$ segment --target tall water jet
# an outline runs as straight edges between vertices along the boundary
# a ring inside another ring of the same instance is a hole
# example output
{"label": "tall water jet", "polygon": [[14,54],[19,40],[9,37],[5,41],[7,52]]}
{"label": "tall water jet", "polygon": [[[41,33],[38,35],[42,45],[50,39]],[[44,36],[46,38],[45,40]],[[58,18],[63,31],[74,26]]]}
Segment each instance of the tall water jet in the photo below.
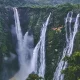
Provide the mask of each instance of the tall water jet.
{"label": "tall water jet", "polygon": [[[46,37],[46,30],[47,30],[47,26],[48,26],[49,20],[50,19],[51,13],[49,15],[46,21],[43,25],[42,29],[41,29],[41,35],[40,35],[40,39],[39,42],[37,44],[33,52],[32,65],[33,66],[33,70],[35,73],[38,74],[39,76],[44,77],[44,74],[45,74],[45,37]],[[39,56],[39,62],[38,62],[38,56]],[[38,68],[38,65],[39,65],[39,68]],[[39,64],[38,64],[39,63]]]}
{"label": "tall water jet", "polygon": [[[66,30],[66,47],[64,48],[62,57],[59,63],[58,63],[58,67],[56,69],[55,73],[54,73],[54,77],[53,80],[63,80],[64,79],[64,74],[61,74],[61,71],[64,70],[67,66],[69,64],[67,62],[63,61],[63,59],[65,56],[71,56],[73,50],[73,46],[74,46],[74,39],[75,39],[76,34],[78,32],[78,26],[79,26],[79,17],[80,17],[80,14],[77,15],[76,20],[73,28],[74,28],[74,30],[72,30],[71,22],[72,22],[72,14],[73,14],[73,12],[71,12],[67,14],[66,20],[65,20],[65,30]],[[69,27],[68,27],[68,24],[69,24]],[[69,32],[69,35],[68,32]],[[71,15],[70,14],[71,14]],[[68,28],[69,28],[69,29]],[[69,30],[69,31],[68,31]]]}
{"label": "tall water jet", "polygon": [[16,51],[17,51],[19,63],[20,65],[20,70],[15,74],[17,75],[13,75],[15,76],[10,80],[15,80],[13,79],[18,80],[25,80],[32,71],[31,68],[31,58],[33,51],[33,47],[34,41],[32,32],[31,34],[30,31],[26,32],[24,36],[23,37],[20,25],[19,16],[17,8],[13,8],[14,14],[15,23],[15,27],[17,38],[17,47]]}

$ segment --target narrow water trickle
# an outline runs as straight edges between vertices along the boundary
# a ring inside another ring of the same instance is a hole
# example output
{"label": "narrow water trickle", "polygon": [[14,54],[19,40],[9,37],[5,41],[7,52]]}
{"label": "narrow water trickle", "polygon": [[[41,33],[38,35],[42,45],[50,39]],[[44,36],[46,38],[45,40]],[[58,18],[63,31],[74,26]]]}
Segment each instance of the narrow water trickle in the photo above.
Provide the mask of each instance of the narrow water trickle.
{"label": "narrow water trickle", "polygon": [[[65,31],[66,31],[66,47],[64,48],[64,50],[63,50],[63,54],[61,59],[60,62],[59,62],[57,67],[55,73],[54,73],[54,77],[53,80],[64,80],[64,74],[61,74],[61,71],[64,70],[67,67],[67,62],[63,61],[63,59],[65,56],[71,56],[73,50],[73,46],[74,46],[74,41],[76,34],[78,32],[78,27],[79,27],[79,17],[80,17],[80,14],[77,15],[75,23],[74,23],[74,26],[72,31],[72,26],[71,26],[71,23],[72,23],[72,16],[73,16],[73,12],[70,12],[67,14],[66,20],[65,20]],[[69,29],[68,28],[69,28]],[[68,31],[69,30],[69,31]]]}

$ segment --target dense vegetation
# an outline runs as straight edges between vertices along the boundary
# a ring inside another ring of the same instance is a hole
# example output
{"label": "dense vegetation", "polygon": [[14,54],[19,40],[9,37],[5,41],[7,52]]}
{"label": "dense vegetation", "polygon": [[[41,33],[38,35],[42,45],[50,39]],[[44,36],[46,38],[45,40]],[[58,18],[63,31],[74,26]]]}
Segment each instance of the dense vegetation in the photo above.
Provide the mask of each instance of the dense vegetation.
{"label": "dense vegetation", "polygon": [[38,76],[38,75],[33,73],[31,74],[30,74],[26,80],[43,80],[43,78]]}
{"label": "dense vegetation", "polygon": [[76,52],[70,57],[67,56],[63,59],[68,62],[68,66],[64,71],[63,69],[63,73],[65,73],[65,79],[63,80],[80,80],[80,52]]}

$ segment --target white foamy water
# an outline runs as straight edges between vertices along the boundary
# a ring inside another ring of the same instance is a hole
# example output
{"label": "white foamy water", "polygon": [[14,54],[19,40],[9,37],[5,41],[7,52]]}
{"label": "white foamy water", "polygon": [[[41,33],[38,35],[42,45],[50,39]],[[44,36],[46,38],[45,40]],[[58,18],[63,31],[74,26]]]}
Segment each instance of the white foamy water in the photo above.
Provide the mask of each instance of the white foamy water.
{"label": "white foamy water", "polygon": [[19,64],[20,68],[18,72],[16,73],[12,79],[9,80],[25,80],[32,71],[31,64],[31,58],[33,51],[33,47],[30,46],[33,46],[33,41],[34,43],[33,36],[32,34],[28,34],[30,33],[28,32],[27,31],[23,37],[20,24],[19,18],[19,14],[17,8],[13,8],[14,14],[15,23],[15,27],[17,39],[17,49],[16,49],[18,56]]}

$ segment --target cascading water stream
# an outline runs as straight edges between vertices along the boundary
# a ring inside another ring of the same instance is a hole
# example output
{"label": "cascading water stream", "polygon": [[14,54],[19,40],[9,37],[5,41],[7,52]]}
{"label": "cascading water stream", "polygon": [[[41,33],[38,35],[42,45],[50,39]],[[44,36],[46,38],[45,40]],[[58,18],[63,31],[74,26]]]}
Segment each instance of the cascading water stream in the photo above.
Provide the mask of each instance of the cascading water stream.
{"label": "cascading water stream", "polygon": [[44,23],[41,31],[40,42],[40,46],[41,44],[40,49],[40,61],[41,65],[40,63],[39,74],[38,72],[39,76],[40,76],[44,77],[45,71],[45,42],[46,32],[49,21],[51,13],[50,14],[47,19],[45,23]]}
{"label": "cascading water stream", "polygon": [[[80,14],[77,15],[76,20],[74,25],[74,29],[73,31],[71,25],[73,12],[70,12],[69,14],[68,12],[65,23],[66,37],[66,46],[63,51],[63,55],[59,63],[58,62],[58,67],[56,69],[56,71],[55,71],[53,80],[63,80],[64,78],[64,74],[61,74],[61,71],[65,69],[67,66],[68,65],[67,62],[63,61],[63,58],[66,56],[71,56],[73,50],[74,42],[75,37],[77,32],[78,32],[79,20]],[[69,35],[68,32],[68,22],[69,24]],[[72,14],[71,15],[71,16],[68,15]]]}
{"label": "cascading water stream", "polygon": [[[33,52],[33,56],[32,61],[33,71],[37,74],[42,77],[44,77],[45,71],[45,42],[46,32],[49,21],[51,14],[52,13],[50,13],[45,23],[44,23],[42,28],[41,31],[40,39],[35,48]],[[38,69],[38,55],[39,53],[40,61],[40,65]]]}
{"label": "cascading water stream", "polygon": [[13,8],[14,14],[15,23],[15,27],[17,38],[17,47],[16,51],[17,51],[19,63],[20,65],[20,70],[15,74],[17,75],[13,75],[15,76],[9,80],[25,80],[32,71],[31,68],[31,58],[33,51],[33,46],[34,42],[32,33],[29,32],[29,31],[25,33],[25,34],[23,37],[20,25],[19,16],[17,8]]}

